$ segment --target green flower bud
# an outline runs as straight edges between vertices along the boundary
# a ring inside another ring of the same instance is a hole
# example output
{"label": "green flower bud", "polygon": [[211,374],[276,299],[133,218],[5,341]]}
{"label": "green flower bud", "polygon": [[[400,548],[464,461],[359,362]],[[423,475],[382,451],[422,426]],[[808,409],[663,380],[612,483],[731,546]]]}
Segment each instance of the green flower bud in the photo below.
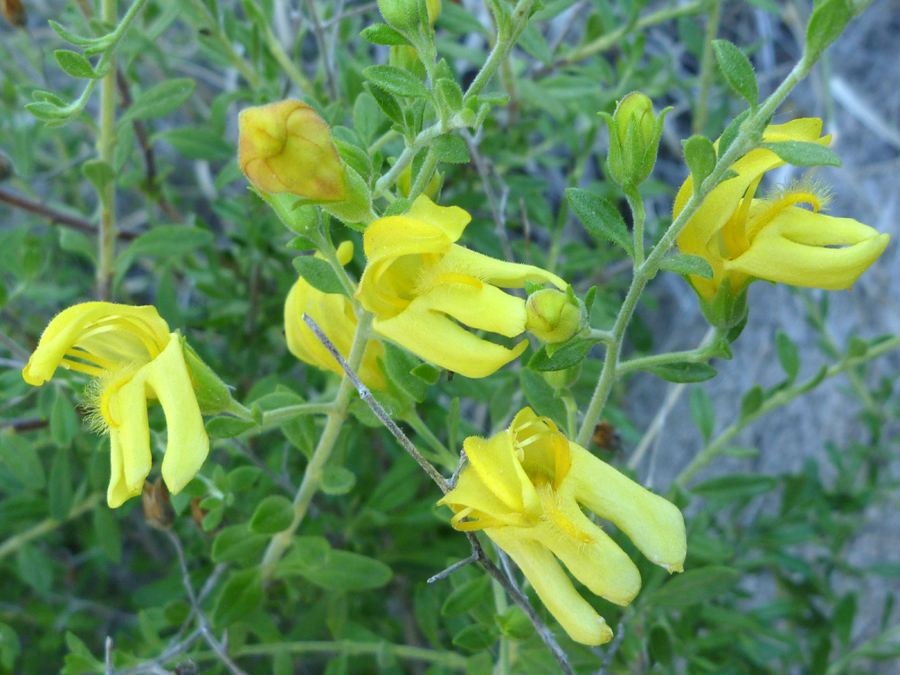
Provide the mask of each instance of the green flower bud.
{"label": "green flower bud", "polygon": [[526,305],[526,328],[544,343],[555,343],[567,340],[579,332],[586,324],[586,313],[581,303],[566,293],[553,289],[545,289],[536,292],[529,296]]}
{"label": "green flower bud", "polygon": [[[422,21],[420,17],[420,0],[378,0],[377,5],[386,23],[402,32],[406,31],[417,30]],[[425,0],[424,7],[428,24],[433,27],[434,23],[441,11],[441,0]]]}
{"label": "green flower bud", "polygon": [[205,414],[218,414],[231,408],[233,401],[230,389],[217,375],[182,338],[182,346],[186,362],[190,372],[191,380],[201,412]]}
{"label": "green flower bud", "polygon": [[547,371],[542,373],[546,382],[551,385],[554,389],[558,390],[569,389],[577,381],[581,371],[581,362],[571,367],[563,370],[553,371]]}
{"label": "green flower bud", "polygon": [[714,327],[725,330],[732,329],[743,321],[748,314],[747,294],[750,283],[745,283],[738,289],[732,289],[730,279],[726,278],[721,283],[712,299],[708,300],[698,293],[698,297],[701,309],[708,322]]}
{"label": "green flower bud", "polygon": [[646,95],[634,91],[621,100],[612,116],[606,113],[600,113],[605,119],[610,137],[610,146],[607,165],[610,178],[624,189],[633,188],[648,178],[655,164],[665,115],[671,108],[664,109],[658,117],[654,114],[651,100]]}

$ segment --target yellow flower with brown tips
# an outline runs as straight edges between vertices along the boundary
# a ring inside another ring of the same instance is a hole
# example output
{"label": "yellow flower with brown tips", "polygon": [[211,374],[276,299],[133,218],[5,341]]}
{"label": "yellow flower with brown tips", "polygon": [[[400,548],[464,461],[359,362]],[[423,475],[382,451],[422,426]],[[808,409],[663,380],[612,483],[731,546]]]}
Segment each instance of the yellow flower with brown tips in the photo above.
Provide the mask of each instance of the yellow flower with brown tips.
{"label": "yellow flower with brown tips", "polygon": [[240,136],[238,161],[243,172],[255,187],[269,193],[290,193],[314,202],[332,202],[346,200],[347,194],[344,167],[333,141],[330,128],[310,106],[294,100],[287,100],[275,103],[243,110],[239,117]]}
{"label": "yellow flower with brown tips", "polygon": [[162,464],[162,475],[171,493],[179,493],[198,472],[208,453],[209,443],[186,361],[180,335],[171,331],[153,306],[130,306],[104,302],[87,302],[65,309],[50,322],[23,371],[23,378],[31,385],[40,386],[52,378],[58,366],[93,376],[91,404],[96,426],[109,431],[111,444],[111,477],[107,495],[109,506],[114,508],[140,493],[152,465],[147,406],[149,400],[158,400],[165,415],[168,432],[168,440]]}
{"label": "yellow flower with brown tips", "polygon": [[460,207],[439,207],[425,196],[419,196],[406,215],[385,217],[373,222],[363,234],[367,265],[357,290],[357,297],[365,310],[374,314],[373,329],[376,333],[404,347],[418,356],[448,370],[473,378],[486,377],[521,354],[528,344],[524,340],[511,349],[477,336],[465,327],[515,338],[526,329],[525,299],[504,292],[501,288],[522,288],[527,280],[536,283],[550,283],[560,289],[566,289],[566,283],[554,274],[533,266],[506,262],[475,252],[456,244],[472,217]]}
{"label": "yellow flower with brown tips", "polygon": [[683,516],[674,505],[639,485],[565,437],[550,420],[526,408],[518,413],[508,429],[487,440],[470,436],[463,445],[469,462],[461,473],[456,487],[438,502],[454,509],[453,527],[462,531],[482,530],[514,560],[550,612],[574,641],[595,646],[610,641],[613,632],[587,601],[579,595],[562,565],[594,594],[620,605],[628,605],[640,591],[641,579],[636,566],[611,538],[582,512],[582,507],[615,524],[649,560],[671,572],[681,572],[686,555],[686,539]]}
{"label": "yellow flower with brown tips", "polygon": [[[836,290],[848,289],[881,254],[891,237],[853,219],[827,216],[820,212],[827,201],[827,194],[810,183],[777,190],[764,197],[757,195],[763,174],[786,163],[770,149],[757,147],[731,166],[738,176],[724,181],[712,190],[676,239],[680,252],[704,257],[713,269],[713,279],[692,276],[688,279],[703,300],[710,302],[727,279],[731,294],[739,294],[753,278],[799,286]],[[766,143],[795,141],[828,145],[831,136],[820,137],[822,124],[821,119],[807,118],[767,127],[761,140]],[[693,193],[693,182],[689,176],[678,193],[673,207],[676,218]]]}
{"label": "yellow flower with brown tips", "polygon": [[[289,292],[285,304],[285,331],[288,348],[295,357],[322,370],[329,370],[343,376],[343,369],[302,319],[303,314],[309,315],[323,331],[343,356],[348,359],[358,322],[351,301],[343,294],[325,293],[310,285],[303,277],[299,277]],[[367,344],[358,374],[362,382],[371,389],[386,390],[386,381],[377,361],[384,353],[384,348],[377,339],[370,339]],[[341,265],[346,265],[353,257],[353,243],[348,241],[342,243],[337,250],[337,256]]]}

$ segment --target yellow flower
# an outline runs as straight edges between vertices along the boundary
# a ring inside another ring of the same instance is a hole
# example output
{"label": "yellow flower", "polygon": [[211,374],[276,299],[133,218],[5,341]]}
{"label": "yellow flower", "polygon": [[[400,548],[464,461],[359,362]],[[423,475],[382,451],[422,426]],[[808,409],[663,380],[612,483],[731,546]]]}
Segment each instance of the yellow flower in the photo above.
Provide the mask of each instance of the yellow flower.
{"label": "yellow flower", "polygon": [[343,164],[334,145],[329,127],[310,106],[294,100],[286,100],[277,103],[244,109],[239,115],[239,164],[249,181],[257,188],[270,193],[289,193],[317,202],[343,201],[348,197]]}
{"label": "yellow flower", "polygon": [[[785,164],[772,150],[758,148],[748,153],[731,167],[739,175],[720,184],[710,193],[678,237],[677,241],[680,252],[700,256],[709,261],[715,276],[710,280],[695,276],[689,278],[701,298],[711,301],[724,280],[728,280],[732,294],[738,294],[754,277],[799,286],[836,290],[848,289],[877,258],[888,244],[890,236],[849,218],[835,218],[818,213],[828,198],[813,186],[803,184],[775,192],[764,198],[756,198],[756,192],[764,173]],[[811,142],[827,146],[831,136],[820,137],[822,123],[820,119],[808,118],[768,127],[763,136],[763,143],[790,141]],[[693,182],[690,176],[679,190],[674,206],[675,218],[682,210],[693,192]],[[807,204],[812,210],[801,208],[798,204]]]}
{"label": "yellow flower", "polygon": [[107,495],[109,506],[115,508],[140,493],[152,464],[147,407],[147,399],[158,399],[166,417],[168,441],[162,465],[162,475],[170,491],[177,494],[196,475],[208,453],[209,445],[179,335],[171,331],[152,305],[135,307],[104,302],[87,302],[67,308],[50,322],[22,374],[30,385],[39,386],[52,378],[58,366],[88,374],[95,378],[93,388],[96,424],[111,434],[111,478]]}
{"label": "yellow flower", "polygon": [[672,572],[681,571],[686,554],[686,538],[682,515],[674,505],[640,486],[565,437],[550,420],[525,407],[515,418],[508,429],[487,440],[470,436],[463,445],[469,462],[460,475],[457,486],[438,502],[454,509],[453,527],[463,531],[482,530],[516,562],[545,605],[574,641],[594,646],[611,640],[612,632],[602,617],[579,595],[560,563],[593,593],[619,605],[628,605],[640,590],[641,580],[636,566],[611,538],[582,512],[582,506],[617,525],[652,562]]}
{"label": "yellow flower", "polygon": [[[351,302],[345,295],[324,293],[312,286],[300,277],[289,292],[285,305],[285,329],[288,348],[295,357],[313,366],[343,375],[343,370],[302,319],[304,313],[309,315],[322,329],[338,350],[346,359],[349,355],[358,322]],[[369,339],[358,374],[363,383],[371,389],[386,390],[386,381],[376,359],[384,355],[383,346],[376,340]],[[337,255],[341,265],[346,265],[353,257],[353,243],[348,241],[338,246]]]}
{"label": "yellow flower", "polygon": [[497,260],[455,244],[471,219],[467,212],[457,207],[439,207],[425,196],[419,196],[406,215],[386,217],[373,222],[364,233],[364,246],[368,262],[356,295],[364,309],[374,314],[373,328],[375,332],[441,367],[471,378],[485,377],[520,355],[527,346],[524,340],[511,350],[476,336],[461,325],[510,337],[521,335],[526,325],[525,300],[503,292],[500,288],[522,288],[526,280],[538,283],[550,282],[561,290],[566,288],[565,282],[555,275],[536,267]]}

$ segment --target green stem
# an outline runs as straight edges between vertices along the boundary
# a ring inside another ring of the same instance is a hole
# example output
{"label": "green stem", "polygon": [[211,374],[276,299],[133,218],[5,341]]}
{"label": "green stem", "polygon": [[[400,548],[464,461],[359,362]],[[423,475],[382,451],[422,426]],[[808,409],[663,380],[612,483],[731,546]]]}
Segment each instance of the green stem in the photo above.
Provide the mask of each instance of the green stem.
{"label": "green stem", "polygon": [[645,210],[642,198],[637,187],[634,186],[625,190],[626,199],[632,212],[633,222],[633,236],[635,252],[635,266],[640,267],[644,260],[644,238]]}
{"label": "green stem", "polygon": [[[456,670],[465,670],[467,658],[453,652],[444,652],[425,648],[381,642],[356,642],[349,640],[342,640],[333,642],[322,641],[282,642],[271,644],[260,644],[246,645],[230,650],[230,656],[235,657],[258,656],[273,656],[279,653],[302,654],[318,653],[335,654],[345,654],[349,656],[366,655],[378,656],[387,653],[400,659],[420,661],[437,664]],[[213,651],[191,654],[192,660],[210,660],[219,658]]]}
{"label": "green stem", "polygon": [[[293,519],[289,527],[272,538],[260,566],[263,578],[270,578],[280,558],[291,544],[292,536],[304,519],[312,499],[319,487],[323,470],[333,450],[343,424],[347,416],[351,396],[356,391],[348,375],[344,375],[332,408],[328,413],[328,420],[293,500]],[[349,358],[350,367],[355,371],[359,368],[367,343],[373,315],[365,312],[361,312]]]}
{"label": "green stem", "polygon": [[264,412],[263,416],[262,427],[276,426],[301,416],[317,414],[331,414],[335,409],[335,402],[330,402],[326,403],[307,403],[283,407]]}
{"label": "green stem", "polygon": [[604,406],[615,382],[618,360],[625,331],[648,279],[638,268],[618,314],[611,333],[612,341],[608,344],[605,361],[599,379],[576,440],[577,444],[587,448],[594,428],[599,420]]}
{"label": "green stem", "polygon": [[192,0],[192,4],[200,14],[211,36],[219,44],[234,67],[255,90],[260,90],[264,88],[265,82],[255,71],[246,60],[235,51],[232,44],[222,30],[217,17],[212,14],[203,0]]}
{"label": "green stem", "polygon": [[717,329],[701,346],[692,350],[673,352],[637,358],[622,363],[617,367],[617,378],[633,370],[645,370],[651,367],[679,362],[704,362],[716,355],[719,349],[721,340],[725,332]]}
{"label": "green stem", "polygon": [[866,354],[853,358],[849,358],[826,369],[823,375],[816,376],[800,384],[781,391],[768,398],[754,413],[742,417],[725,430],[695,457],[673,482],[683,487],[703,468],[724,451],[730,441],[744,428],[762,416],[773,410],[786,404],[800,395],[812,389],[825,380],[850,370],[900,346],[900,336],[896,336],[869,349]]}
{"label": "green stem", "polygon": [[429,150],[415,181],[410,190],[409,199],[414,200],[425,190],[432,178],[437,165],[437,158],[433,152]]}
{"label": "green stem", "polygon": [[9,538],[0,545],[0,560],[16,551],[25,544],[31,541],[51,532],[67,521],[74,519],[98,506],[103,501],[103,495],[98,492],[89,496],[71,509],[65,518],[59,521],[48,518],[27,530]]}
{"label": "green stem", "polygon": [[896,638],[900,637],[900,624],[895,624],[874,637],[864,642],[835,661],[828,668],[825,675],[839,675],[847,670],[847,668],[854,660],[862,658],[872,658],[879,652],[879,648],[886,645],[895,644]]}
{"label": "green stem", "polygon": [[452,453],[437,437],[419,415],[415,409],[412,409],[402,417],[413,429],[416,433],[420,435],[436,453],[438,462],[447,469],[454,471],[460,459]]}
{"label": "green stem", "polygon": [[493,48],[485,64],[471,83],[463,98],[463,105],[482,91],[500,66],[508,57],[518,38],[527,25],[528,18],[535,0],[520,0],[512,12],[508,35],[502,38],[499,31]]}
{"label": "green stem", "polygon": [[677,18],[697,15],[705,12],[709,4],[708,0],[698,0],[692,3],[678,7],[672,7],[660,10],[643,17],[633,24],[626,24],[615,30],[599,37],[587,44],[571,52],[553,64],[555,66],[571,64],[613,47],[629,32],[640,32],[649,27]]}
{"label": "green stem", "polygon": [[700,73],[700,86],[697,103],[697,107],[694,119],[693,130],[695,134],[702,134],[705,129],[708,111],[708,97],[713,78],[714,66],[714,57],[713,42],[716,38],[719,26],[721,13],[721,0],[715,0],[707,18],[705,40]]}
{"label": "green stem", "polygon": [[[101,188],[98,195],[101,203],[101,209],[98,238],[97,297],[101,300],[110,300],[111,296],[115,262],[116,225],[115,220],[115,180],[109,180]],[[101,82],[97,150],[99,159],[112,168],[114,162],[114,150],[116,142],[115,121],[116,97],[116,78],[114,53],[115,45],[111,45],[102,60],[109,68]],[[117,0],[101,0],[100,15],[101,21],[113,25],[117,24],[118,14]],[[120,26],[116,33],[124,33]],[[123,20],[122,25],[127,27],[127,23]]]}
{"label": "green stem", "polygon": [[266,24],[265,29],[265,38],[268,49],[291,81],[306,95],[312,96],[314,92],[312,85],[300,70],[288,56],[284,50],[280,42],[274,34],[270,26]]}

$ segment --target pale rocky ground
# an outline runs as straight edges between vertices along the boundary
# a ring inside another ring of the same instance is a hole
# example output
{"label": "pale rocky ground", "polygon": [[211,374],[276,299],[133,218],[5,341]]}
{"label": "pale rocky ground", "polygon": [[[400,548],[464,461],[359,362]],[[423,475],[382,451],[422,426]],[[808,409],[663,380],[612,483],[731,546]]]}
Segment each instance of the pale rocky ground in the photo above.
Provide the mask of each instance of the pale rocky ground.
{"label": "pale rocky ground", "polygon": [[[900,180],[900,1],[880,0],[852,24],[830,52],[830,73],[819,72],[795,91],[784,110],[792,116],[825,116],[827,132],[835,133],[834,149],[843,159],[843,168],[819,171],[819,176],[832,185],[835,196],[828,209],[832,215],[853,217],[893,236],[893,240],[881,258],[850,291],[832,293],[828,328],[842,347],[853,334],[868,338],[900,331]],[[823,445],[831,441],[839,447],[868,438],[858,419],[861,405],[845,392],[850,388],[846,377],[837,377],[744,430],[734,444],[759,447],[760,455],[752,460],[720,460],[700,475],[709,477],[733,470],[781,473],[798,469],[807,457],[821,458],[823,468],[828,466]],[[789,288],[757,282],[750,292],[750,324],[734,346],[734,360],[716,362],[720,376],[704,384],[715,405],[718,432],[738,418],[741,395],[756,383],[771,387],[784,376],[775,354],[775,331],[781,328],[798,344],[802,360],[801,379],[815,372],[824,359],[816,344],[816,335],[805,323],[803,301]],[[653,325],[657,351],[689,349],[697,345],[707,329],[692,293],[680,279],[669,274],[653,287],[661,310],[643,315]],[[660,441],[639,468],[640,478],[665,487],[703,445],[700,434],[690,418],[686,389],[666,417]],[[900,562],[900,550],[896,506],[885,506],[871,512],[849,559],[853,564]],[[635,378],[629,390],[628,411],[640,429],[645,430],[673,386],[647,374]],[[768,40],[754,61],[763,82],[772,65],[774,49],[796,49],[772,42],[774,30],[759,11],[756,22],[736,31],[745,45],[759,39]],[[884,579],[871,579],[861,598],[857,638],[873,635],[882,603],[888,588]],[[897,378],[900,353],[894,352],[880,358],[873,367],[872,384],[880,377]],[[897,423],[885,428],[885,443],[897,435]],[[723,17],[723,32],[734,31],[727,22],[728,12]],[[897,672],[897,663],[888,664],[883,672]],[[786,171],[776,178],[780,183],[792,177]],[[777,69],[770,82],[784,75]],[[772,90],[763,83],[761,94]]]}

